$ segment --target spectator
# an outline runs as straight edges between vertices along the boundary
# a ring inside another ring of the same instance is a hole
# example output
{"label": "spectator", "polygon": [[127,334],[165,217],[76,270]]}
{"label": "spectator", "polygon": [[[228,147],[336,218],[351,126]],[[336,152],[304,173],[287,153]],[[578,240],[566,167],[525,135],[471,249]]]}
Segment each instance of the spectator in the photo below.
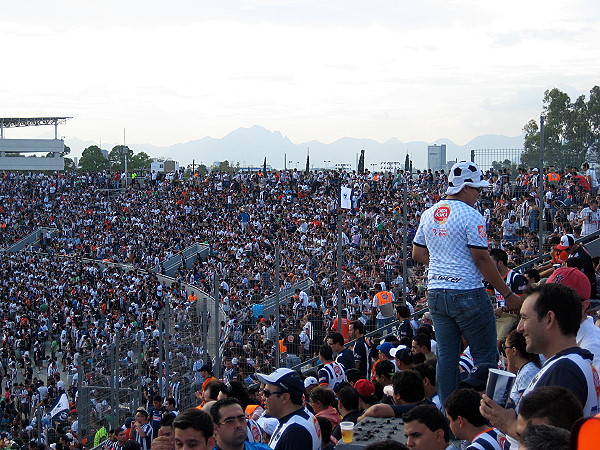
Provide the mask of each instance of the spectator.
{"label": "spectator", "polygon": [[269,450],[270,448],[265,444],[247,441],[247,418],[240,402],[236,398],[228,397],[217,401],[211,408],[211,415],[215,428],[215,437],[218,448],[225,450]]}
{"label": "spectator", "polygon": [[479,406],[481,398],[478,392],[471,389],[458,389],[451,394],[446,400],[444,406],[449,422],[450,429],[456,438],[460,440],[466,440],[471,444],[466,447],[467,450],[485,449],[490,450],[504,450],[505,436],[496,429],[488,427],[488,422],[481,414],[479,410]]}
{"label": "spectator", "polygon": [[329,345],[333,351],[333,352],[337,354],[335,361],[343,366],[346,372],[350,369],[355,368],[354,361],[354,356],[352,351],[344,347],[344,340],[343,336],[339,333],[330,333],[327,338],[327,345]]}
{"label": "spectator", "polygon": [[507,362],[506,370],[517,374],[510,393],[510,399],[515,406],[518,406],[523,394],[529,385],[531,381],[539,371],[541,365],[538,354],[529,353],[526,348],[526,341],[524,336],[516,330],[512,330],[508,335],[502,346],[503,354],[505,355]]}
{"label": "spectator", "polygon": [[447,419],[434,405],[424,405],[413,408],[402,416],[404,424],[404,431],[407,446],[415,450],[446,450],[449,444],[450,431]]}
{"label": "spectator", "polygon": [[571,450],[571,433],[565,429],[544,424],[531,424],[524,432],[521,436],[519,447],[520,450]]}
{"label": "spectator", "polygon": [[195,450],[212,450],[215,444],[214,429],[213,422],[209,414],[195,408],[191,408],[185,410],[174,419],[173,426],[175,433],[175,447],[178,449],[187,450],[192,448]]}
{"label": "spectator", "polygon": [[320,386],[311,391],[310,396],[310,403],[315,413],[315,417],[323,417],[330,421],[333,427],[337,427],[341,421],[340,415],[334,406],[336,403],[336,398],[334,392],[326,387]]}
{"label": "spectator", "polygon": [[[341,421],[357,423],[358,418],[361,414],[359,407],[359,403],[360,399],[358,391],[353,387],[347,386],[340,390],[337,394],[339,415],[341,416]],[[337,441],[341,440],[341,429],[339,423],[333,430],[332,435]]]}

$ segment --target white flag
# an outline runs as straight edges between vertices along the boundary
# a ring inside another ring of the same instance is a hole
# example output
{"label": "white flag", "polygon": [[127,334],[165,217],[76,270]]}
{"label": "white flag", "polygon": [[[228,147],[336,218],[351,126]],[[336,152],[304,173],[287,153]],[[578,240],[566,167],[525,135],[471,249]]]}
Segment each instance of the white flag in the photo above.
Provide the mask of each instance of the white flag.
{"label": "white flag", "polygon": [[50,417],[54,417],[64,411],[68,411],[69,409],[69,404],[67,396],[65,393],[63,393],[56,404],[52,409],[50,413]]}
{"label": "white flag", "polygon": [[347,209],[351,209],[352,208],[352,204],[351,199],[352,190],[350,187],[346,187],[342,186],[341,189],[340,204],[341,208]]}

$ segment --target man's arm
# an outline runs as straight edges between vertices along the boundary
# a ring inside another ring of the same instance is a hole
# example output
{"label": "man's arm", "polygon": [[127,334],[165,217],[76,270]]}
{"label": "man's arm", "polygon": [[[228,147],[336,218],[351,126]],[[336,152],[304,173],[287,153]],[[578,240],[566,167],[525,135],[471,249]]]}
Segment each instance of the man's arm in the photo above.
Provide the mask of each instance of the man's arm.
{"label": "man's arm", "polygon": [[427,248],[428,247],[421,246],[415,243],[413,243],[412,250],[412,258],[416,261],[422,263],[427,266],[429,265],[429,252]]}
{"label": "man's arm", "polygon": [[365,417],[395,417],[394,411],[391,405],[379,403],[371,406],[358,418],[358,421],[362,421]]}
{"label": "man's arm", "polygon": [[502,295],[508,294],[510,291],[510,295],[506,295],[506,308],[510,311],[519,311],[522,303],[522,299],[511,291],[499,273],[496,266],[490,256],[487,249],[477,248],[469,248],[474,261],[484,278],[486,280]]}

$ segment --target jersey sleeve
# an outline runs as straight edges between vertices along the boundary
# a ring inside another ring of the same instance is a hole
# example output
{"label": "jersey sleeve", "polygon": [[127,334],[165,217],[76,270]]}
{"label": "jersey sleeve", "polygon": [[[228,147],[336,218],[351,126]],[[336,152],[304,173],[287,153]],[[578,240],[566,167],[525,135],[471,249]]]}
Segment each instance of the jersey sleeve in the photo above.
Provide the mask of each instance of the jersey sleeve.
{"label": "jersey sleeve", "polygon": [[482,215],[474,210],[469,219],[464,222],[464,223],[467,240],[467,247],[472,248],[488,249],[488,242],[485,221]]}

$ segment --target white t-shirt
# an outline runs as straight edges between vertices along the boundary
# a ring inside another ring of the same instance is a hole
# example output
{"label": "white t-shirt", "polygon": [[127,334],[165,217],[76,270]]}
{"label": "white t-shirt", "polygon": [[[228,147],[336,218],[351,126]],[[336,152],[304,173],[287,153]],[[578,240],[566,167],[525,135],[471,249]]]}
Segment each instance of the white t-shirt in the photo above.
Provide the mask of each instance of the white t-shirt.
{"label": "white t-shirt", "polygon": [[428,289],[442,289],[465,290],[483,288],[483,277],[476,265],[471,255],[470,248],[481,249],[487,249],[488,245],[485,222],[483,216],[474,208],[460,200],[447,199],[439,202],[423,213],[414,241],[416,245],[427,248],[429,253],[428,284]]}

